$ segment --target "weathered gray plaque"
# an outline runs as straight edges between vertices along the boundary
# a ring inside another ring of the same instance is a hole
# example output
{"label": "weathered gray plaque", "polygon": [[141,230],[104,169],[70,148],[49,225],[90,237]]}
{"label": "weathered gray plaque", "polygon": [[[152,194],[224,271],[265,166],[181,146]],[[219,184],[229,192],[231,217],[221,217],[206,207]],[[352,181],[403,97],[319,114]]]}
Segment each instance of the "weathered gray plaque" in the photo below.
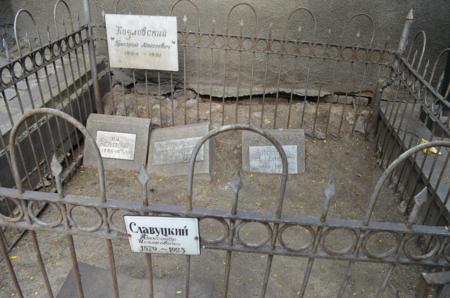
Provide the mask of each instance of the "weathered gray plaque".
{"label": "weathered gray plaque", "polygon": [[[188,125],[153,129],[151,133],[147,167],[149,172],[164,176],[172,176],[187,175],[189,162],[193,149],[198,141],[209,132],[209,123],[199,123]],[[212,163],[212,143],[210,139],[201,147],[196,159],[195,174],[205,174],[210,175]]]}
{"label": "weathered gray plaque", "polygon": [[[92,137],[94,138],[99,149],[104,163],[105,169],[119,169],[131,171],[138,171],[141,165],[146,165],[146,161],[150,126],[150,119],[117,116],[98,114],[91,114],[87,121],[87,128]],[[83,165],[87,167],[97,167],[97,161],[95,153],[90,143],[85,142]]]}
{"label": "weathered gray plaque", "polygon": [[[282,173],[282,167],[281,158],[275,147],[265,138],[257,134],[245,130],[242,135],[242,150],[243,170],[249,172],[274,174],[278,174]],[[305,137],[303,129],[270,129],[265,131],[275,137],[282,145],[287,157],[288,163],[288,174],[299,174],[305,172]]]}
{"label": "weathered gray plaque", "polygon": [[113,132],[97,130],[96,141],[99,148],[102,158],[107,158],[127,160],[134,160],[135,150],[136,134]]}
{"label": "weathered gray plaque", "polygon": [[172,16],[154,16],[106,14],[105,19],[110,67],[116,68],[151,69],[159,70],[178,71],[177,23],[176,17]]}

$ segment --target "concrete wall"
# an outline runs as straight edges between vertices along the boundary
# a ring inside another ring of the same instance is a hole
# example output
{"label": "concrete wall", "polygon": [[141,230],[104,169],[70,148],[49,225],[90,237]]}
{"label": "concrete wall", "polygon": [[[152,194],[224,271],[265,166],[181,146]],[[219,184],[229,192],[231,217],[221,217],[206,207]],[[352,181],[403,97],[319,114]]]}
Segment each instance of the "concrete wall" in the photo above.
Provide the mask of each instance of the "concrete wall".
{"label": "concrete wall", "polygon": [[[244,21],[243,33],[251,35],[256,31],[258,36],[267,37],[271,22],[274,37],[282,38],[284,30],[288,27],[288,37],[292,37],[298,26],[302,25],[302,38],[308,40],[327,41],[327,30],[331,29],[331,42],[368,46],[371,38],[371,27],[369,21],[361,17],[347,26],[348,20],[357,13],[366,13],[372,16],[374,23],[374,46],[382,48],[388,38],[390,48],[396,49],[405,18],[412,7],[414,11],[414,20],[412,28],[412,35],[420,30],[424,30],[428,37],[425,59],[429,58],[433,62],[438,53],[449,45],[450,19],[447,14],[450,9],[450,1],[446,0],[331,0],[276,1],[270,0],[247,0],[255,8],[258,18],[257,26],[252,11],[247,7],[242,6],[234,11],[230,18],[229,33],[238,33],[240,19]],[[209,67],[209,51],[204,52],[195,49],[187,53],[188,87],[195,88],[195,81],[204,86],[210,83],[211,77],[215,78],[213,92],[215,96],[222,96],[223,72],[223,53],[215,52],[217,66]],[[327,91],[343,92],[359,84],[362,76],[362,68],[358,69],[349,79],[349,69],[344,69],[342,65],[331,66],[321,61],[311,67],[316,71],[311,76],[311,81],[325,81]],[[224,33],[227,15],[231,7],[241,0],[194,0],[195,5],[199,8],[201,31],[210,32],[212,25],[212,17],[216,19],[216,32]],[[56,0],[10,0],[11,6],[14,12],[21,8],[28,8],[35,16],[42,36],[47,36],[46,29],[48,24],[53,32],[53,6]],[[151,15],[169,15],[171,6],[177,1],[153,0],[121,0],[117,9],[119,13],[143,13]],[[173,12],[179,17],[178,24],[183,27],[181,15],[188,15],[187,27],[191,30],[196,30],[198,18],[195,8],[186,1],[182,1]],[[116,0],[91,0],[94,22],[102,24],[101,12],[114,13]],[[314,38],[311,18],[305,13],[296,13],[288,24],[286,16],[297,7],[305,7],[310,9],[317,18],[317,32]],[[255,69],[255,87],[262,89],[264,78],[264,55],[256,56],[257,66],[261,69]],[[244,82],[243,89],[250,86],[250,58],[244,55],[241,80]],[[78,15],[84,24],[83,0],[67,0],[72,7],[72,14],[76,20]],[[277,80],[278,59],[272,59],[269,64],[268,82],[273,88]],[[233,76],[237,71],[237,63],[231,63],[228,72],[227,85],[234,91],[239,79]],[[289,80],[293,77],[289,72],[294,63],[284,60],[283,70],[288,74],[280,80],[287,83],[280,88],[290,89]],[[369,77],[359,90],[373,90],[376,81],[373,77],[377,70],[369,69]],[[22,33],[27,30],[31,36],[35,29],[29,20],[22,18],[20,25]],[[67,22],[67,13],[61,8],[58,12],[58,23]],[[298,81],[304,81],[305,64],[303,60],[297,72],[302,76]],[[98,54],[105,53],[104,43],[98,42]],[[174,80],[181,82],[182,69]],[[200,72],[194,68],[200,59]],[[358,42],[355,36],[359,30],[361,35]],[[213,68],[215,72],[211,75],[207,69]],[[305,88],[304,84],[299,84],[298,88]],[[238,57],[228,59],[236,61]],[[338,69],[336,74],[332,68]]]}
{"label": "concrete wall", "polygon": [[12,44],[12,38],[13,32],[12,28],[14,15],[10,5],[9,0],[0,0],[0,47],[2,53],[4,50],[2,46],[2,40],[4,39],[10,44]]}
{"label": "concrete wall", "polygon": [[[274,23],[274,35],[279,34],[290,11],[301,6],[308,8],[317,16],[318,26],[318,36],[324,36],[329,27],[339,37],[346,21],[351,15],[361,12],[369,14],[373,17],[376,26],[375,43],[381,45],[389,34],[394,47],[399,39],[404,19],[410,8],[414,9],[414,19],[413,31],[423,30],[427,33],[429,42],[428,52],[433,55],[439,50],[447,47],[449,42],[448,38],[450,31],[450,19],[447,14],[450,9],[450,1],[446,0],[356,0],[308,0],[300,1],[288,0],[284,1],[262,0],[251,0],[247,1],[254,6],[259,18],[259,32],[266,32],[269,23]],[[210,0],[195,0],[194,3],[200,8],[202,29],[206,31],[211,28],[211,19],[214,15],[217,20],[217,31],[222,32],[226,14],[230,8],[241,1],[237,0],[226,1]],[[13,14],[20,8],[27,8],[35,15],[40,29],[44,31],[47,24],[52,26],[52,19],[54,0],[9,0]],[[140,12],[139,3],[144,3],[143,7],[146,14],[168,14],[171,6],[175,1],[155,0],[131,0],[127,1],[121,0],[119,6],[119,11],[123,13],[131,12],[135,13]],[[91,0],[96,22],[101,20],[101,10],[108,12],[114,12],[114,0]],[[195,23],[192,8],[182,3],[176,11],[176,15],[188,14],[188,23]],[[67,0],[73,9],[73,14],[83,16],[82,0]],[[243,17],[250,27],[253,23],[249,9],[245,8],[235,14]],[[368,29],[366,24],[361,24],[362,36]],[[29,24],[25,23],[25,27],[30,31],[33,31]],[[232,22],[237,23],[238,18],[232,18]],[[0,0],[6,3],[8,0]]]}

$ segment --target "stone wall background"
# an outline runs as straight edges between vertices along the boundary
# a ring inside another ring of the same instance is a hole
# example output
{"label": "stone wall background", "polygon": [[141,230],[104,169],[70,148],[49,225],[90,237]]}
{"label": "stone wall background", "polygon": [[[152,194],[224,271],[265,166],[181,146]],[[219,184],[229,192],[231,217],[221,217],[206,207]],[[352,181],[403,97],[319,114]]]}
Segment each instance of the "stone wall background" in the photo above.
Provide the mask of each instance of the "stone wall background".
{"label": "stone wall background", "polygon": [[[244,21],[243,34],[253,34],[257,32],[258,36],[267,37],[271,23],[274,38],[281,38],[287,25],[287,15],[297,7],[308,7],[317,17],[317,30],[314,38],[312,21],[306,13],[296,14],[289,23],[288,36],[292,36],[301,24],[303,38],[308,40],[327,41],[327,30],[331,29],[331,41],[338,43],[368,45],[370,40],[370,23],[362,18],[348,26],[346,25],[351,16],[357,13],[366,13],[372,16],[375,25],[374,46],[383,47],[387,39],[390,48],[395,49],[401,34],[405,18],[411,8],[415,11],[412,29],[412,35],[421,30],[425,31],[428,38],[425,56],[432,62],[441,50],[449,45],[450,21],[448,14],[450,7],[450,1],[446,0],[333,0],[288,0],[284,1],[262,0],[248,0],[255,9],[258,17],[257,25],[251,10],[247,7],[241,7],[233,12],[230,18],[229,33],[238,35],[240,19]],[[178,17],[179,26],[183,26],[182,15],[188,16],[186,24],[189,30],[196,31],[200,20],[200,31],[210,32],[213,25],[211,19],[215,19],[215,32],[225,33],[227,14],[233,5],[241,3],[237,0],[226,1],[220,0],[196,0],[192,2],[199,8],[200,14],[198,19],[195,8],[184,0],[173,11]],[[224,53],[215,53],[213,71],[209,73],[211,56],[202,50],[189,49],[187,53],[187,85],[193,88],[198,85],[206,94],[212,76],[214,78],[212,92],[217,96],[222,95],[223,73]],[[361,69],[355,71],[352,78],[348,78],[348,65],[340,65],[332,66],[316,61],[312,68],[311,80],[325,82],[329,91],[337,90],[343,92],[350,88],[361,82]],[[37,28],[46,41],[46,29],[50,28],[52,36],[56,36],[53,21],[53,12],[54,0],[10,0],[10,9],[14,13],[21,8],[27,8],[33,13],[38,24]],[[150,1],[138,0],[120,1],[116,11],[120,13],[140,13],[152,15],[169,15],[171,6],[175,1],[156,0]],[[103,23],[101,12],[114,13],[116,0],[91,0],[94,23]],[[83,0],[66,0],[72,6],[72,14],[76,22],[78,18],[84,23]],[[268,77],[269,86],[274,87],[280,62],[271,58]],[[250,57],[243,55],[241,81],[249,81]],[[20,23],[21,37],[27,30],[32,37],[36,29],[30,21],[23,17]],[[359,89],[374,89],[374,74],[377,70],[368,70],[368,77]],[[67,13],[61,7],[58,11],[58,24],[68,23]],[[281,61],[283,73],[289,80],[289,68],[293,66],[291,61]],[[236,93],[237,76],[231,76],[228,83],[231,87],[230,95]],[[299,80],[305,80],[306,62],[301,62]],[[261,85],[264,69],[255,70],[257,84]],[[106,54],[105,47],[100,41],[97,45],[98,55]],[[237,63],[227,61],[230,65],[227,72],[236,73]],[[264,56],[256,57],[256,65],[263,67]],[[175,78],[176,82],[181,82],[182,67]],[[355,36],[359,30],[362,35],[357,42]],[[238,55],[227,58],[231,61],[237,61]],[[289,88],[289,82],[280,88]],[[250,87],[240,86],[244,90]]]}

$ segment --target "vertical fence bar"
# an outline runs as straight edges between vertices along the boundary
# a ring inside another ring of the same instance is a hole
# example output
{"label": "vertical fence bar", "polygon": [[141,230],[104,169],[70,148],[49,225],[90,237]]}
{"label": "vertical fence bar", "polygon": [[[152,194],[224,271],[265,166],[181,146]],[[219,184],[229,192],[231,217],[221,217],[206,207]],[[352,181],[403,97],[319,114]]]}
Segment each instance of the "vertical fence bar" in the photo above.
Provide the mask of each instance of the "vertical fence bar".
{"label": "vertical fence bar", "polygon": [[[242,185],[241,178],[239,172],[232,180],[230,184],[231,188],[233,192],[233,200],[231,212],[230,214],[235,217],[237,213],[239,194]],[[229,285],[229,281],[231,270],[232,251],[228,250],[226,254],[225,267],[224,291],[224,298],[228,298]],[[232,248],[235,234],[235,226],[236,220],[232,218],[230,220],[230,227],[229,229],[230,233],[228,239],[228,245]]]}
{"label": "vertical fence bar", "polygon": [[[150,178],[144,166],[141,166],[140,172],[138,178],[143,188],[143,202],[142,204],[145,209],[149,206],[148,185]],[[152,255],[149,253],[145,253],[146,268],[147,272],[147,277],[149,289],[149,297],[152,298],[154,297],[153,276],[152,261]],[[144,215],[149,215],[149,213],[144,211]]]}
{"label": "vertical fence bar", "polygon": [[0,251],[6,264],[10,275],[17,293],[20,298],[24,297],[19,283],[13,266],[9,257],[7,247],[6,240],[4,236],[3,231],[4,230],[0,229]]}
{"label": "vertical fence bar", "polygon": [[[83,298],[84,294],[82,284],[80,271],[78,263],[74,241],[73,236],[69,234],[66,238],[73,268],[73,269],[78,296],[79,298]],[[53,156],[51,166],[51,171],[54,176],[56,184],[56,188],[58,195],[59,200],[64,200],[64,193],[61,176],[62,170],[63,170],[61,165],[55,156]],[[59,206],[63,215],[64,224],[66,229],[69,230],[70,226],[69,221],[67,217],[67,210],[65,204],[60,204]]]}
{"label": "vertical fence bar", "polygon": [[88,41],[89,59],[91,71],[91,76],[93,85],[94,93],[96,108],[97,113],[103,113],[103,108],[101,100],[100,91],[98,80],[97,67],[95,47],[94,43],[92,23],[91,17],[90,0],[83,0],[86,24],[88,25],[87,36]]}

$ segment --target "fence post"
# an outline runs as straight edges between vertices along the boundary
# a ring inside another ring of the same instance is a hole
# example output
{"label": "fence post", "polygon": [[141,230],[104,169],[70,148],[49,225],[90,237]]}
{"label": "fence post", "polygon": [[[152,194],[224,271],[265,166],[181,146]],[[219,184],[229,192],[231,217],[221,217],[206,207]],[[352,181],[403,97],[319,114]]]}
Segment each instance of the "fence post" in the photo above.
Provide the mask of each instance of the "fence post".
{"label": "fence post", "polygon": [[407,42],[409,36],[410,30],[413,20],[413,11],[412,7],[409,11],[407,16],[406,17],[402,33],[400,39],[397,51],[400,56],[403,55],[404,52],[406,48]]}
{"label": "fence post", "polygon": [[101,100],[100,91],[98,82],[97,67],[95,48],[93,36],[92,23],[91,13],[90,6],[90,0],[83,0],[84,7],[85,17],[86,24],[88,25],[87,37],[88,35],[88,45],[91,74],[93,85],[95,101],[96,111],[98,113],[103,113],[103,108]]}

